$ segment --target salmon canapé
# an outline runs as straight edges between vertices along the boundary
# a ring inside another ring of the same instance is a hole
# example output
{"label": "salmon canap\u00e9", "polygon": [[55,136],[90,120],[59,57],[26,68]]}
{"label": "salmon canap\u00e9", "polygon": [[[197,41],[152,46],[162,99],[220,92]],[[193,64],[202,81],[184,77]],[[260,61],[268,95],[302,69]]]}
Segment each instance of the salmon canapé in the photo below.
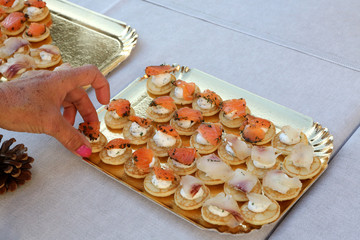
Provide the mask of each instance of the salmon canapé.
{"label": "salmon canap\u00e9", "polygon": [[154,154],[152,150],[147,148],[140,148],[134,152],[132,157],[135,165],[138,169],[143,171],[145,172],[149,172],[150,168],[150,164],[152,163],[154,156]]}
{"label": "salmon canap\u00e9", "polygon": [[176,68],[169,65],[162,65],[158,66],[150,66],[146,67],[145,71],[146,75],[150,76],[162,74],[167,73],[169,73],[175,70]]}
{"label": "salmon canap\u00e9", "polygon": [[130,146],[130,141],[126,139],[117,138],[115,139],[114,139],[109,142],[108,143],[105,147],[106,150],[119,149],[129,148]]}
{"label": "salmon canap\u00e9", "polygon": [[206,123],[204,123],[200,125],[197,131],[202,135],[202,137],[212,145],[214,146],[219,144],[220,143],[223,130],[220,124]]}
{"label": "salmon canap\u00e9", "polygon": [[10,35],[16,35],[20,33],[25,29],[25,25],[26,17],[22,12],[12,12],[14,13],[10,13],[1,23],[2,30],[5,34]]}
{"label": "salmon canap\u00e9", "polygon": [[174,171],[171,169],[170,168],[154,167],[153,170],[155,175],[158,180],[171,181],[173,181],[175,178]]}
{"label": "salmon canap\u00e9", "polygon": [[149,128],[147,127],[151,126],[152,121],[149,119],[143,118],[136,116],[130,116],[129,119],[130,121],[135,122],[140,126],[145,128]]}
{"label": "salmon canap\u00e9", "polygon": [[176,109],[176,106],[173,99],[171,97],[167,96],[161,96],[163,97],[158,97],[154,99],[153,100],[150,104],[150,107],[155,107],[159,106],[166,109],[170,111],[172,111]]}
{"label": "salmon canap\u00e9", "polygon": [[80,131],[91,140],[94,140],[98,138],[100,134],[100,122],[84,122],[79,124],[79,131]]}
{"label": "salmon canap\u00e9", "polygon": [[176,104],[181,104],[183,105],[192,103],[193,100],[196,93],[200,91],[198,86],[194,83],[192,82],[188,82],[181,80],[177,80],[172,83],[174,86],[171,91],[170,94],[171,97],[174,98]]}
{"label": "salmon canap\u00e9", "polygon": [[169,121],[172,117],[176,108],[175,102],[173,101],[175,100],[168,96],[162,96],[154,99],[152,101],[146,111],[149,118],[156,122],[165,122]]}
{"label": "salmon canap\u00e9", "polygon": [[177,121],[179,121],[186,120],[191,122],[191,124],[195,123],[199,123],[203,121],[203,117],[200,111],[199,110],[195,110],[187,107],[185,107],[177,110],[174,115],[174,119]]}
{"label": "salmon canap\u00e9", "polygon": [[174,138],[179,139],[180,137],[176,130],[170,125],[158,125],[157,128],[157,130],[167,135],[174,137]]}
{"label": "salmon canap\u00e9", "polygon": [[124,99],[119,99],[115,100],[112,100],[109,104],[107,108],[108,111],[115,111],[119,117],[125,117],[130,115],[130,103],[128,100]]}
{"label": "salmon canap\u00e9", "polygon": [[190,165],[194,163],[196,156],[196,149],[192,148],[174,148],[176,149],[171,149],[169,152],[169,157],[174,160],[175,160],[180,163],[186,165]]}
{"label": "salmon canap\u00e9", "polygon": [[268,120],[252,116],[253,115],[248,115],[247,114],[246,119],[240,127],[240,132],[245,141],[246,141],[257,144],[263,144],[269,142],[275,134],[275,128],[273,124]]}
{"label": "salmon canap\u00e9", "polygon": [[195,94],[195,98],[192,104],[193,109],[199,110],[202,112],[203,116],[211,116],[219,112],[220,108],[220,104],[222,100],[220,96],[214,92],[208,89],[207,89],[201,93],[197,93]]}
{"label": "salmon canap\u00e9", "polygon": [[45,24],[37,23],[31,23],[29,27],[26,32],[26,35],[30,37],[38,37],[46,33],[46,28]]}
{"label": "salmon canap\u00e9", "polygon": [[225,117],[231,120],[235,119],[236,118],[244,117],[247,113],[246,112],[246,103],[245,99],[239,98],[241,99],[233,99],[222,102],[221,107],[220,106],[222,112],[225,114]]}

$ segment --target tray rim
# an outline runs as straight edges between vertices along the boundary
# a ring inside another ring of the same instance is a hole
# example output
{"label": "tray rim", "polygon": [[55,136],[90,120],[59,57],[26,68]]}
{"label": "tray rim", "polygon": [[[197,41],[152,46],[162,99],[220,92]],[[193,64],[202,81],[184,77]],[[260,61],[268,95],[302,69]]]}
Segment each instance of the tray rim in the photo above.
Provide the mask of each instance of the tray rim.
{"label": "tray rim", "polygon": [[[178,64],[172,64],[172,66],[176,67],[176,70],[185,74],[190,71],[193,70],[224,83],[253,95],[256,97],[269,102],[274,105],[285,109],[305,117],[312,121],[312,130],[311,134],[312,138],[309,138],[309,143],[313,146],[317,144],[324,145],[324,141],[326,140],[326,144],[325,148],[321,150],[318,156],[322,159],[322,170],[311,183],[308,184],[302,191],[301,195],[298,196],[293,203],[286,207],[282,214],[276,221],[269,224],[266,224],[257,229],[253,229],[249,232],[245,233],[237,233],[221,232],[214,228],[206,228],[175,212],[170,209],[165,205],[153,199],[147,195],[142,193],[134,187],[118,178],[109,172],[96,165],[96,164],[85,158],[83,159],[88,164],[107,175],[116,181],[134,191],[170,212],[188,222],[199,229],[209,231],[216,232],[221,235],[240,236],[247,236],[255,234],[262,231],[267,231],[267,238],[274,231],[285,218],[286,216],[313,184],[315,184],[325,171],[327,170],[328,164],[332,158],[333,146],[333,137],[329,132],[329,130],[318,123],[313,121],[311,117],[302,114],[294,110],[260,96],[250,92],[250,91],[243,89],[233,84],[218,78],[195,68],[191,69],[186,66],[182,66]],[[144,81],[147,77],[145,74],[144,77],[140,77],[128,84],[125,88],[115,95],[112,99],[120,97],[130,89],[135,87],[140,81]],[[97,109],[97,114],[105,110],[105,104]]]}

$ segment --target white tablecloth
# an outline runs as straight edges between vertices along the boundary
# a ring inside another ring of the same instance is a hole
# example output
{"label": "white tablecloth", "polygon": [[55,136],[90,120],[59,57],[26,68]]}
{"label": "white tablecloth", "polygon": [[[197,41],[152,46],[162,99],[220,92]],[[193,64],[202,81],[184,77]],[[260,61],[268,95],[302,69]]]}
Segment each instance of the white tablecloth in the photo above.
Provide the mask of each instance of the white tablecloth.
{"label": "white tablecloth", "polygon": [[[142,1],[138,0],[102,1],[73,0],[73,2],[127,23],[136,29],[139,35],[138,44],[128,59],[109,75],[112,97],[132,81],[143,74],[145,66],[163,63],[177,63],[198,69],[309,116],[329,128],[334,137],[335,152],[340,151],[334,158],[325,174],[298,203],[273,234],[271,239],[303,239],[307,238],[324,239],[356,239],[360,232],[356,225],[360,220],[355,208],[359,194],[356,182],[360,166],[358,161],[359,151],[360,129],[354,134],[360,123],[360,75],[357,69],[358,34],[347,29],[347,23],[356,25],[358,16],[333,13],[326,2],[312,3],[308,1],[284,6],[284,1],[276,1],[271,6],[265,1],[247,2],[228,1],[222,5],[216,1],[191,5],[189,0],[178,6],[175,1]],[[30,148],[28,153],[36,159],[32,169],[33,179],[13,193],[9,193],[0,196],[0,239],[210,239],[240,239],[197,229],[87,165],[67,151],[57,142],[48,136],[2,131],[5,139],[13,136]],[[276,36],[283,44],[240,31],[234,27],[253,30],[260,36]],[[347,4],[336,3],[337,9],[356,9],[357,3],[349,0]],[[325,59],[329,55],[339,57],[351,65]],[[335,23],[346,28],[339,32],[344,38],[335,34],[333,27]],[[89,94],[97,109],[100,105],[96,100],[94,91],[90,90]],[[220,19],[210,17],[216,13],[222,13]],[[315,24],[320,18],[324,18],[319,27]],[[296,38],[299,33],[306,33],[306,37]],[[313,54],[309,49],[317,50],[318,55]],[[244,14],[239,17],[237,9]],[[226,25],[233,20],[235,25]],[[76,124],[82,120],[78,116]],[[313,24],[307,28],[308,22]],[[320,11],[322,7],[327,11]]]}

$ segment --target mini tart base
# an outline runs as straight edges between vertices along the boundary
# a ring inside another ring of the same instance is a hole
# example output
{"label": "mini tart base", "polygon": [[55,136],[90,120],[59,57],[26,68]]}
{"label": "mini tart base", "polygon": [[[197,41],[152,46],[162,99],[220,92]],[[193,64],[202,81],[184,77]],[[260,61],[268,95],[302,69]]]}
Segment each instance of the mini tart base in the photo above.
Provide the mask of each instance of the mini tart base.
{"label": "mini tart base", "polygon": [[158,114],[153,111],[152,107],[149,107],[146,109],[147,117],[156,122],[160,122],[161,123],[170,121],[170,120],[173,116],[176,110],[177,109],[175,109],[167,114]]}
{"label": "mini tart base", "polygon": [[[232,120],[228,119],[224,116],[226,114],[222,111],[220,111],[219,116],[220,123],[221,123],[225,126],[231,128],[239,128],[246,119],[244,115],[244,117],[236,118]],[[251,114],[251,113],[250,109],[246,106],[246,114]]]}
{"label": "mini tart base", "polygon": [[[177,87],[172,87],[172,89],[169,95],[172,99],[173,98],[175,103],[181,105],[191,104],[193,101],[193,99],[189,100],[186,100],[181,98],[177,98],[175,95],[175,88]],[[193,96],[197,93],[201,92],[200,91],[199,87],[195,85],[195,88]]]}
{"label": "mini tart base", "polygon": [[203,190],[204,194],[200,197],[190,200],[183,197],[180,192],[181,192],[182,186],[179,186],[176,191],[174,195],[174,200],[176,205],[180,208],[184,210],[192,210],[200,208],[205,201],[207,200],[210,195],[210,191],[209,188],[204,185],[201,187]]}
{"label": "mini tart base", "polygon": [[290,189],[284,194],[281,193],[266,186],[263,186],[263,191],[267,197],[277,201],[284,201],[292,199],[298,196],[301,190],[301,187],[297,188],[292,188]]}
{"label": "mini tart base", "polygon": [[9,31],[3,27],[1,25],[1,31],[5,34],[9,36],[13,36],[17,35],[21,33],[25,30],[26,25],[24,23],[20,28],[19,30],[13,31]]}
{"label": "mini tart base", "polygon": [[147,143],[147,147],[152,150],[153,150],[155,156],[161,157],[165,157],[168,156],[168,151],[174,148],[177,148],[181,146],[182,142],[181,138],[177,138],[176,141],[175,145],[168,147],[161,147],[157,146],[153,138],[150,138]]}
{"label": "mini tart base", "polygon": [[172,195],[175,192],[178,187],[180,183],[180,178],[179,176],[175,174],[175,178],[171,185],[167,188],[165,189],[161,189],[152,184],[152,178],[154,175],[154,173],[152,172],[146,176],[144,180],[144,189],[150,194],[157,197],[164,197]]}
{"label": "mini tart base", "polygon": [[92,153],[100,152],[105,146],[107,144],[107,140],[105,136],[100,132],[99,136],[100,138],[99,142],[97,142],[91,143],[92,151]]}
{"label": "mini tart base", "polygon": [[113,129],[121,129],[127,124],[129,120],[129,116],[134,115],[135,115],[135,112],[133,108],[130,108],[130,115],[125,117],[119,118],[121,119],[116,119],[111,116],[110,111],[107,111],[104,119],[107,126]]}
{"label": "mini tart base", "polygon": [[199,132],[196,132],[191,136],[190,141],[190,145],[196,149],[200,154],[209,154],[215,151],[216,151],[219,146],[221,142],[218,142],[220,143],[214,146],[212,145],[205,145],[201,144],[196,141],[196,137],[198,133]]}
{"label": "mini tart base", "polygon": [[161,87],[156,86],[152,81],[152,77],[151,75],[148,79],[147,77],[147,92],[148,90],[151,94],[158,95],[162,95],[166,94],[170,92],[172,88],[172,82],[177,80],[173,74],[171,74],[171,79],[169,83]]}
{"label": "mini tart base", "polygon": [[260,179],[262,179],[268,171],[276,169],[280,169],[280,161],[278,157],[274,166],[270,168],[257,168],[253,163],[252,159],[250,158],[246,159],[247,171],[258,177]]}
{"label": "mini tart base", "polygon": [[[224,191],[226,194],[230,194],[235,200],[241,202],[248,201],[248,199],[245,192],[238,190],[232,186],[228,184],[228,182],[227,181],[224,185]],[[258,181],[251,191],[249,192],[252,193],[256,193],[261,194],[262,192],[262,186],[259,180]]]}
{"label": "mini tart base", "polygon": [[[198,98],[195,98],[192,103],[192,107],[193,109],[201,111],[202,115],[205,116],[212,116],[216,114],[220,111],[220,107],[218,106],[214,106],[214,107],[210,109],[206,109],[200,108],[200,107],[197,103]],[[222,100],[220,96],[219,97],[219,98],[222,103]]]}
{"label": "mini tart base", "polygon": [[[33,22],[38,22],[43,20],[49,15],[49,11],[48,7],[44,7],[42,13],[34,17],[30,17],[29,16],[28,21]],[[27,6],[23,11],[24,14],[27,14],[27,8],[28,10]]]}
{"label": "mini tart base", "polygon": [[14,7],[3,7],[3,9],[6,13],[10,13],[20,11],[24,8],[24,0],[20,0],[16,6]]}
{"label": "mini tart base", "polygon": [[201,215],[204,220],[212,224],[219,225],[226,225],[232,220],[233,216],[230,214],[225,217],[222,217],[214,214],[210,212],[209,207],[210,206],[202,206],[201,211]]}
{"label": "mini tart base", "polygon": [[216,185],[224,183],[225,181],[221,179],[213,179],[207,176],[206,177],[206,173],[200,170],[198,170],[197,172],[196,170],[195,177],[196,177],[203,181],[204,184],[209,185]]}
{"label": "mini tart base", "polygon": [[247,142],[249,142],[255,145],[263,145],[271,141],[275,135],[276,133],[275,125],[271,122],[270,128],[269,129],[265,135],[264,139],[262,141],[256,142],[247,141],[248,140],[244,137],[242,132],[240,132],[242,139],[246,141]]}
{"label": "mini tart base", "polygon": [[145,135],[138,137],[132,135],[130,131],[130,126],[131,128],[132,121],[128,121],[124,126],[123,130],[123,134],[124,138],[130,140],[130,143],[133,144],[138,145],[145,144],[154,133],[155,130],[153,126],[148,127],[150,128]]}
{"label": "mini tart base", "polygon": [[[226,142],[222,142],[219,147],[218,150],[218,154],[221,159],[225,162],[230,165],[237,165],[247,162],[245,161],[251,157],[248,157],[244,159],[240,159],[236,157],[233,156],[227,152],[226,147],[227,143]],[[249,143],[248,145],[250,145]]]}
{"label": "mini tart base", "polygon": [[300,180],[309,179],[313,177],[320,172],[321,168],[322,168],[322,164],[319,158],[318,157],[314,157],[313,159],[313,163],[311,165],[309,170],[303,167],[298,167],[294,165],[290,160],[289,162],[289,157],[285,157],[283,164],[283,169],[289,176],[294,177],[298,177]]}
{"label": "mini tart base", "polygon": [[197,158],[200,158],[200,154],[199,156],[198,152],[194,161],[191,165],[191,167],[187,168],[181,168],[174,165],[173,162],[174,160],[169,157],[167,161],[168,166],[172,169],[173,169],[176,174],[181,175],[188,175],[194,173],[197,169],[196,162],[195,162]]}
{"label": "mini tart base", "polygon": [[127,148],[123,154],[119,156],[115,157],[112,157],[107,154],[107,148],[106,150],[105,148],[100,151],[99,156],[102,161],[103,162],[110,165],[120,165],[124,163],[129,159],[132,157],[132,152],[131,148]]}
{"label": "mini tart base", "polygon": [[247,222],[254,225],[262,225],[273,222],[279,218],[280,214],[280,205],[275,201],[270,199],[272,202],[268,208],[263,212],[257,213],[250,210],[249,210],[248,206],[248,202],[244,203],[240,208],[240,212],[243,219]]}
{"label": "mini tart base", "polygon": [[50,31],[48,27],[46,27],[46,31],[42,35],[34,37],[29,36],[25,33],[28,31],[24,31],[22,35],[22,37],[30,42],[39,42],[44,40],[50,36]]}
{"label": "mini tart base", "polygon": [[[133,162],[132,158],[131,158],[127,160],[124,165],[124,170],[127,175],[131,177],[139,179],[144,178],[150,173],[151,169],[150,167],[148,171],[144,171],[142,170],[137,168],[137,167]],[[155,161],[154,166],[160,166],[160,162],[159,162],[158,158],[155,157]]]}
{"label": "mini tart base", "polygon": [[62,60],[61,55],[53,55],[51,61],[42,61],[40,57],[36,56],[33,57],[35,61],[36,67],[39,68],[48,68],[56,65]]}
{"label": "mini tart base", "polygon": [[[296,144],[288,145],[284,143],[281,142],[279,137],[282,132],[277,133],[279,134],[274,135],[276,136],[272,139],[271,145],[272,143],[272,147],[276,148],[279,151],[284,155],[288,155],[293,149]],[[301,132],[300,137],[301,139],[299,143],[302,142],[300,143],[308,144],[308,140],[306,136],[303,132]]]}
{"label": "mini tart base", "polygon": [[189,136],[195,133],[197,129],[201,123],[201,122],[196,123],[192,126],[189,128],[185,128],[181,127],[178,125],[176,120],[172,119],[170,121],[170,125],[174,127],[178,133],[180,135]]}

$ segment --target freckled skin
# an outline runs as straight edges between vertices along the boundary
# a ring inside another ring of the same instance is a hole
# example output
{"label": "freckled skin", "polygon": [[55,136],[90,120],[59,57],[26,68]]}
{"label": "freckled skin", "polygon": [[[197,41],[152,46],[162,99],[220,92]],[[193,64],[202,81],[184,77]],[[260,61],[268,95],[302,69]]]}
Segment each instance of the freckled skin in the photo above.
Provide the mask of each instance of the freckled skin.
{"label": "freckled skin", "polygon": [[2,115],[0,119],[0,127],[9,130],[14,131],[36,133],[45,133],[54,137],[62,143],[67,148],[73,152],[83,145],[90,147],[90,144],[83,135],[72,126],[74,123],[76,114],[78,111],[86,122],[91,122],[98,121],[96,111],[85,91],[80,87],[91,84],[95,90],[98,99],[101,104],[106,104],[109,102],[110,94],[108,82],[96,67],[92,65],[87,65],[77,68],[69,69],[51,72],[49,71],[35,71],[27,72],[20,78],[13,81],[0,84],[0,111]]}

